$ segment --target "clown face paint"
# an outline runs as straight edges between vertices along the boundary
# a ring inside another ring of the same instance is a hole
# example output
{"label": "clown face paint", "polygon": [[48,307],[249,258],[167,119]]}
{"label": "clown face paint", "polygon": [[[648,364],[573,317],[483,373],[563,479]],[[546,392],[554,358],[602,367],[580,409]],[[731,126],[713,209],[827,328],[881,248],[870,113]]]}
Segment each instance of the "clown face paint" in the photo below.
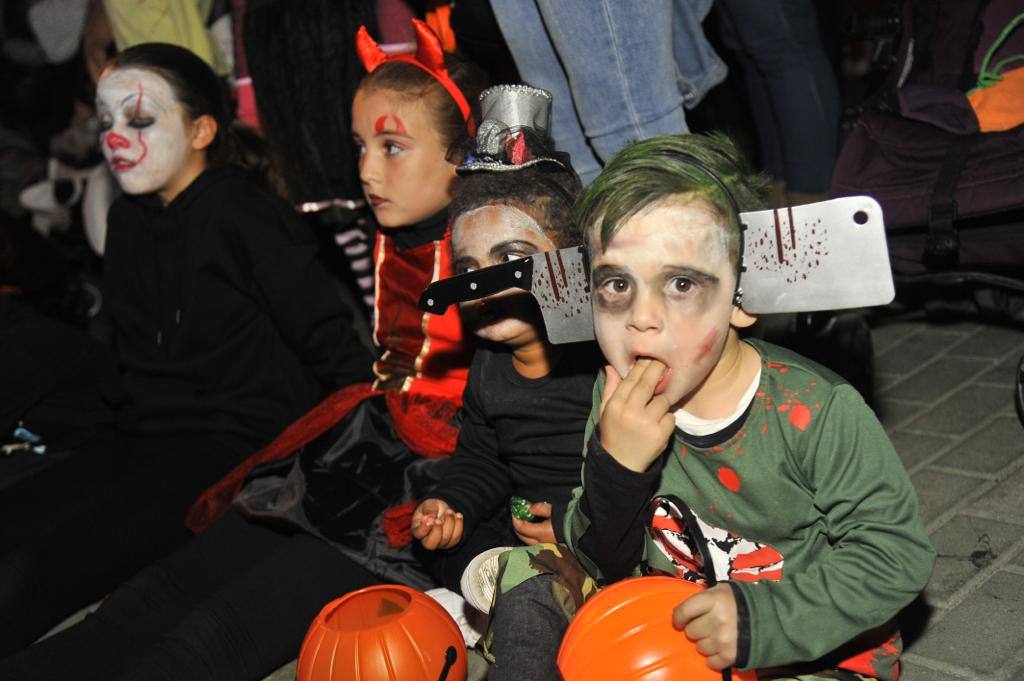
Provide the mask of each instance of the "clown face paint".
{"label": "clown face paint", "polygon": [[126,194],[177,193],[185,187],[177,187],[193,153],[188,117],[184,107],[177,99],[170,85],[159,75],[144,69],[127,68],[112,70],[102,77],[97,87],[96,107],[100,123],[100,139],[102,151],[113,174]]}
{"label": "clown face paint", "polygon": [[359,152],[359,168],[364,194],[379,224],[385,227],[400,227],[414,224],[440,211],[451,202],[450,187],[455,175],[455,166],[446,161],[447,149],[436,129],[427,107],[421,102],[408,99],[388,90],[358,91],[352,105],[353,137]]}
{"label": "clown face paint", "polygon": [[[452,231],[455,273],[460,274],[557,248],[536,221],[518,208],[505,205],[488,205],[465,212],[456,219]],[[492,341],[516,346],[535,341],[543,335],[538,331],[543,325],[536,302],[529,293],[518,289],[509,289],[489,297],[460,304],[464,319],[478,337]]]}
{"label": "clown face paint", "polygon": [[693,396],[713,382],[714,373],[722,370],[720,360],[731,334],[730,324],[746,325],[750,318],[732,305],[736,279],[729,260],[726,233],[720,219],[707,203],[699,200],[683,203],[666,201],[640,212],[623,225],[604,251],[592,249],[593,300],[596,336],[607,361],[624,377],[639,357],[654,358],[668,366],[657,388],[675,408],[686,406]]}

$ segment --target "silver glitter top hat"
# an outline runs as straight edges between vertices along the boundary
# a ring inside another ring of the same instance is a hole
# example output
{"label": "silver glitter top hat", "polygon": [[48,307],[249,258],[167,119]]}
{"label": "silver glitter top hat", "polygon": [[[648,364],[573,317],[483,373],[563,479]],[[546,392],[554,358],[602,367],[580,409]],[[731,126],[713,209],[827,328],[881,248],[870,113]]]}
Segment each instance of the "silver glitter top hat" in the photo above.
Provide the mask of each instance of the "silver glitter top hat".
{"label": "silver glitter top hat", "polygon": [[524,85],[503,84],[488,88],[479,96],[481,119],[475,139],[470,140],[465,159],[457,169],[459,173],[482,171],[514,171],[541,163],[549,162],[568,168],[568,162],[564,155],[555,153],[549,130],[552,97],[548,91]]}

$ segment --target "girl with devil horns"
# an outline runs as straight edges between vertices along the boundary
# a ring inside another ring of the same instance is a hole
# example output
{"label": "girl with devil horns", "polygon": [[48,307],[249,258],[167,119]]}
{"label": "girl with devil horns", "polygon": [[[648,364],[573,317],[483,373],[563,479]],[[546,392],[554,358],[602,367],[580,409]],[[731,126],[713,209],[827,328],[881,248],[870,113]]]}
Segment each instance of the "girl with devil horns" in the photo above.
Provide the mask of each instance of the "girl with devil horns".
{"label": "girl with devil horns", "polygon": [[419,294],[430,281],[451,275],[447,211],[455,168],[445,157],[453,140],[475,128],[469,104],[484,86],[478,69],[444,54],[437,38],[424,24],[415,21],[419,45],[416,54],[387,57],[362,29],[356,44],[369,73],[361,82],[353,106],[353,133],[360,151],[360,179],[379,228],[375,248],[374,340],[380,351],[372,383],[358,383],[336,392],[204,494],[188,515],[189,526],[202,533],[178,552],[150,566],[119,588],[88,619],[0,663],[1,678],[162,679],[259,679],[295,656],[308,625],[324,602],[351,590],[378,582],[378,576],[422,587],[430,583],[410,553],[410,503],[380,514],[386,505],[414,497],[434,479],[432,460],[450,455],[458,432],[453,420],[460,403],[470,357],[456,308],[443,317],[427,317],[415,307]]}

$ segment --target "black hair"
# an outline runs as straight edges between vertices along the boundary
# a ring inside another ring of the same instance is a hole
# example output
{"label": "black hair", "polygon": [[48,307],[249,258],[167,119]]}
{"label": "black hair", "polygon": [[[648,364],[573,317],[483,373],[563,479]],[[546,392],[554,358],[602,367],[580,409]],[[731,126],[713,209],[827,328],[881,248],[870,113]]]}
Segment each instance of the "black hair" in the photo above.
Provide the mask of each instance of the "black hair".
{"label": "black hair", "polygon": [[212,168],[233,162],[255,172],[271,185],[275,184],[275,174],[263,141],[259,134],[243,125],[233,122],[228,104],[224,84],[205,61],[186,48],[174,44],[153,42],[134,45],[117,54],[107,68],[118,69],[137,68],[155,73],[167,82],[192,120],[205,116],[211,116],[216,123],[216,134],[206,149],[207,164]]}
{"label": "black hair", "polygon": [[580,180],[574,171],[552,163],[540,163],[520,170],[508,171],[478,171],[458,175],[453,186],[453,200],[448,211],[453,223],[462,213],[488,205],[505,205],[517,208],[533,217],[556,246],[562,248],[582,244],[583,234],[573,215],[573,204],[582,190]]}
{"label": "black hair", "polygon": [[246,6],[243,28],[246,64],[253,83],[262,128],[274,157],[285,178],[290,199],[295,203],[336,198],[363,198],[356,163],[358,156],[351,135],[351,107],[356,88],[364,72],[354,49],[356,31],[364,23],[373,33],[376,25],[375,3],[371,0],[290,0],[260,1],[250,0]]}

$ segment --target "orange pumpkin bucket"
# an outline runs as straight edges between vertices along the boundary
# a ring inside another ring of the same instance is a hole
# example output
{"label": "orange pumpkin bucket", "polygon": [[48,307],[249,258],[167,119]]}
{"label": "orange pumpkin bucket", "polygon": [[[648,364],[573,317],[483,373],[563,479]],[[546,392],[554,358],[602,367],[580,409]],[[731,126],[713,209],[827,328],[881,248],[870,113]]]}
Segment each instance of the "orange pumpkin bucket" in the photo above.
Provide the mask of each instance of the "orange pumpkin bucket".
{"label": "orange pumpkin bucket", "polygon": [[[675,629],[672,623],[672,612],[677,605],[704,587],[668,575],[625,579],[603,589],[587,601],[572,621],[564,637],[557,659],[557,665],[565,681],[722,681],[724,675],[707,667],[706,660],[682,631]],[[756,673],[732,670],[732,681],[756,681]]]}
{"label": "orange pumpkin bucket", "polygon": [[465,643],[457,624],[441,605],[422,592],[400,585],[380,585],[352,592],[327,604],[313,621],[303,643],[299,656],[296,677],[297,681],[464,681],[468,670]]}

